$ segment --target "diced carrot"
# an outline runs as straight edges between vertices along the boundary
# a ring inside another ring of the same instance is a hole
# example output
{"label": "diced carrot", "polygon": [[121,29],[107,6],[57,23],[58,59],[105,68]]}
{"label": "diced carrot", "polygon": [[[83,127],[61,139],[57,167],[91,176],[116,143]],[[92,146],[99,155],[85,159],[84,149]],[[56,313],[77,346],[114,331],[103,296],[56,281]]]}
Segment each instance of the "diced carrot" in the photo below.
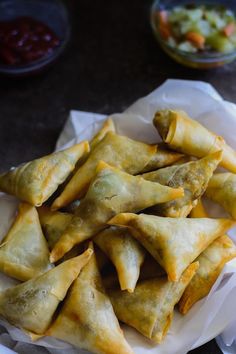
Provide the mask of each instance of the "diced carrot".
{"label": "diced carrot", "polygon": [[202,35],[196,32],[188,32],[186,35],[186,39],[190,41],[194,46],[200,49],[203,49],[204,47],[205,41],[205,37]]}
{"label": "diced carrot", "polygon": [[225,35],[225,36],[229,37],[235,32],[236,28],[235,23],[232,22],[230,23],[223,28],[223,32]]}

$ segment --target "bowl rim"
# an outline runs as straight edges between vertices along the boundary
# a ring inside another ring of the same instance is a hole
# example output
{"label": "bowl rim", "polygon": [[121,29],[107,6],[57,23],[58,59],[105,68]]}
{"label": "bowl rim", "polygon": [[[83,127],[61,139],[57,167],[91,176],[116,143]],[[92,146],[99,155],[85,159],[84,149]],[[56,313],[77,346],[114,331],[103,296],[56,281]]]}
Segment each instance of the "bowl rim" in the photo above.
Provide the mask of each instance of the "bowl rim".
{"label": "bowl rim", "polygon": [[193,62],[204,63],[216,63],[223,60],[228,61],[229,61],[233,60],[236,56],[236,49],[230,52],[224,53],[217,52],[209,53],[192,53],[178,49],[173,47],[166,41],[162,39],[155,23],[155,21],[154,16],[153,16],[161,2],[161,0],[154,0],[150,8],[150,24],[153,32],[156,38],[161,45],[161,46],[166,48],[170,51]]}
{"label": "bowl rim", "polygon": [[[62,0],[53,0],[58,7],[59,11],[63,14],[63,18],[66,24],[66,29],[63,35],[63,39],[60,40],[59,46],[54,48],[51,54],[46,55],[39,59],[31,62],[27,64],[19,65],[14,65],[0,64],[0,73],[8,75],[22,75],[27,73],[40,71],[42,69],[55,61],[62,53],[65,49],[68,44],[71,34],[71,27],[69,17],[69,13],[67,8]],[[25,2],[30,2],[34,4],[37,3],[42,3],[42,0],[19,0]],[[6,2],[13,2],[16,0],[3,0]]]}

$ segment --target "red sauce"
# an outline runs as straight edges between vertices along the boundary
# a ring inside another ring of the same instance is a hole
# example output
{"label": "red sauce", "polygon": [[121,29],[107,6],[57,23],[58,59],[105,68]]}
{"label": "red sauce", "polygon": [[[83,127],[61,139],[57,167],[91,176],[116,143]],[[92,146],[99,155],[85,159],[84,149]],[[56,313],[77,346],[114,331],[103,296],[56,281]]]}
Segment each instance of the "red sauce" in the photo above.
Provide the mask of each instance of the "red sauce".
{"label": "red sauce", "polygon": [[0,61],[5,64],[12,65],[21,65],[29,63],[39,59],[52,53],[55,48],[61,43],[57,36],[48,26],[41,22],[30,17],[19,17],[11,21],[0,22]]}

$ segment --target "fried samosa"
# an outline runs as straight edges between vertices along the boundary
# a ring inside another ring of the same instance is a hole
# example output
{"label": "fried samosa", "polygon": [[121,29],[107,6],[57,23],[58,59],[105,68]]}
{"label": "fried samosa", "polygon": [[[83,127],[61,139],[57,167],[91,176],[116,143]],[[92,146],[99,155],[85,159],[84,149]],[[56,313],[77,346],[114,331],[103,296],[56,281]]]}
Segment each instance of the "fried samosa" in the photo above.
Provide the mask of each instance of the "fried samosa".
{"label": "fried samosa", "polygon": [[123,292],[119,290],[109,290],[108,293],[112,303],[115,312],[119,320],[133,327],[145,336],[157,343],[161,343],[165,336],[171,324],[175,305],[179,300],[183,292],[195,273],[198,267],[198,263],[196,262],[188,267],[180,278],[178,282],[174,282],[168,281],[167,277],[160,277],[143,281],[138,283],[133,293]]}
{"label": "fried samosa", "polygon": [[105,136],[108,132],[114,132],[115,134],[115,128],[114,123],[111,118],[108,118],[104,123],[102,127],[98,132],[92,139],[89,144],[90,144],[90,150],[92,151]]}
{"label": "fried samosa", "polygon": [[236,221],[236,174],[230,173],[218,173],[214,175],[213,176],[210,181],[208,187],[206,191],[206,196],[215,202],[220,204]]}
{"label": "fried samosa", "polygon": [[0,190],[9,194],[11,194],[24,201],[35,206],[41,206],[56,190],[60,184],[62,184],[73,170],[77,162],[83,155],[85,153],[89,151],[89,146],[88,142],[83,142],[73,146],[63,151],[56,152],[51,154],[24,164],[9,171],[1,175],[0,176]]}
{"label": "fried samosa", "polygon": [[68,213],[64,213],[55,211],[51,211],[48,207],[43,206],[39,208],[38,207],[38,212],[40,220],[40,222],[49,246],[49,249],[52,250],[54,246],[57,242],[65,230],[72,220],[73,216],[72,214]]}
{"label": "fried samosa", "polygon": [[144,143],[127,138],[127,137],[118,135],[112,132],[108,132],[102,140],[94,148],[86,161],[78,170],[66,186],[62,193],[54,202],[52,206],[53,209],[58,209],[67,205],[74,200],[84,196],[95,173],[97,165],[100,160],[117,167],[132,175],[138,174],[139,172],[143,170],[157,150],[157,146],[153,145],[149,145]]}
{"label": "fried samosa", "polygon": [[111,225],[124,226],[129,227],[133,235],[150,253],[160,264],[164,268],[168,275],[169,281],[178,281],[181,275],[191,262],[196,259],[200,253],[206,249],[210,243],[223,234],[230,228],[236,225],[236,222],[229,219],[220,219],[200,218],[196,219],[182,218],[171,218],[142,214],[138,215],[130,213],[123,213],[116,216],[107,223]]}
{"label": "fried samosa", "polygon": [[161,168],[171,165],[182,159],[184,155],[170,150],[165,149],[161,144],[158,144],[156,153],[152,156],[150,160],[141,173],[142,173],[155,170]]}
{"label": "fried samosa", "polygon": [[93,249],[88,249],[80,256],[71,259],[50,270],[42,275],[27,281],[12,288],[10,288],[0,293],[0,315],[1,315],[12,324],[34,334],[43,334],[48,328],[52,321],[55,312],[59,304],[65,297],[68,289],[72,283],[77,277],[81,270],[89,260],[93,252]]}
{"label": "fried samosa", "polygon": [[228,145],[226,143],[222,137],[215,134],[207,129],[198,122],[190,118],[185,112],[181,111],[167,110],[167,109],[156,112],[153,122],[164,142],[168,144],[172,148],[178,151],[197,157],[203,157],[211,153],[221,150],[223,151],[222,160],[220,165],[232,172],[236,173],[236,152]]}
{"label": "fried samosa", "polygon": [[121,330],[117,319],[115,315],[110,301],[104,290],[98,268],[95,255],[94,253],[88,264],[84,267],[79,276],[74,283],[56,320],[49,329],[46,334],[68,342],[77,347],[82,348],[97,354],[132,354],[133,352],[126,341]]}
{"label": "fried samosa", "polygon": [[153,182],[147,181],[140,177],[130,175],[114,167],[112,167],[101,161],[97,167],[95,178],[91,183],[88,191],[85,197],[81,202],[75,212],[75,216],[61,237],[52,250],[50,257],[51,263],[58,260],[75,245],[91,237],[107,227],[107,221],[118,213],[125,211],[137,212],[150,206],[179,197],[183,196],[183,192],[182,188],[174,189]]}
{"label": "fried samosa", "polygon": [[[195,303],[202,298],[208,295],[211,289],[221,272],[225,264],[226,263],[233,258],[236,257],[236,247],[231,239],[226,235],[222,235],[211,243],[200,256],[195,260],[199,262],[199,268],[189,284],[185,290],[180,300],[179,305],[179,310],[182,314],[186,314]],[[201,202],[199,201],[198,205],[194,208],[191,214],[191,217],[208,217]]]}
{"label": "fried samosa", "polygon": [[152,207],[150,210],[150,214],[171,217],[186,217],[206,190],[208,183],[214,171],[220,162],[222,157],[222,152],[218,151],[203,158],[202,159],[185,163],[185,164],[167,167],[150,173],[143,174],[142,177],[148,180],[162,184],[173,188],[182,187],[184,188],[184,197]]}
{"label": "fried samosa", "polygon": [[15,221],[0,245],[0,270],[10,276],[22,281],[28,280],[45,272],[51,268],[51,265],[49,261],[49,251],[47,243],[42,231],[37,212],[35,207],[25,203],[20,204],[18,214]]}
{"label": "fried samosa", "polygon": [[116,267],[117,272],[121,289],[122,290],[128,290],[129,292],[133,292],[135,288],[140,272],[140,268],[143,263],[145,256],[145,249],[130,235],[130,231],[126,228],[121,228],[111,227],[105,230],[104,230],[94,237],[94,241],[108,257]]}

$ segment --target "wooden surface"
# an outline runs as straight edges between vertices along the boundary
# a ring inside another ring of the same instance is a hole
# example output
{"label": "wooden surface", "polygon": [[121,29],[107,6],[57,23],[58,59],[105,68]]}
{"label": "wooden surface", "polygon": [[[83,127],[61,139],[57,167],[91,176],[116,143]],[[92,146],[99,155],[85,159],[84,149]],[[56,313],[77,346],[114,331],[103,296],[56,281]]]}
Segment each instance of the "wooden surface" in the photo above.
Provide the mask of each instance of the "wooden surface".
{"label": "wooden surface", "polygon": [[[103,0],[67,0],[72,26],[72,36],[70,44],[66,51],[56,64],[46,72],[36,77],[16,80],[0,77],[0,169],[2,170],[47,153],[53,150],[57,138],[64,124],[70,109],[76,109],[96,112],[105,114],[122,111],[138,98],[147,94],[162,83],[168,78],[176,78],[207,81],[214,85],[217,90],[227,99],[231,101],[236,101],[236,87],[235,83],[236,63],[227,66],[223,68],[211,71],[197,71],[179,66],[166,56],[157,45],[150,29],[149,20],[149,13],[150,1],[138,0],[121,1],[111,0],[107,1]],[[213,340],[211,342],[191,352],[197,354],[216,354],[221,353]]]}

